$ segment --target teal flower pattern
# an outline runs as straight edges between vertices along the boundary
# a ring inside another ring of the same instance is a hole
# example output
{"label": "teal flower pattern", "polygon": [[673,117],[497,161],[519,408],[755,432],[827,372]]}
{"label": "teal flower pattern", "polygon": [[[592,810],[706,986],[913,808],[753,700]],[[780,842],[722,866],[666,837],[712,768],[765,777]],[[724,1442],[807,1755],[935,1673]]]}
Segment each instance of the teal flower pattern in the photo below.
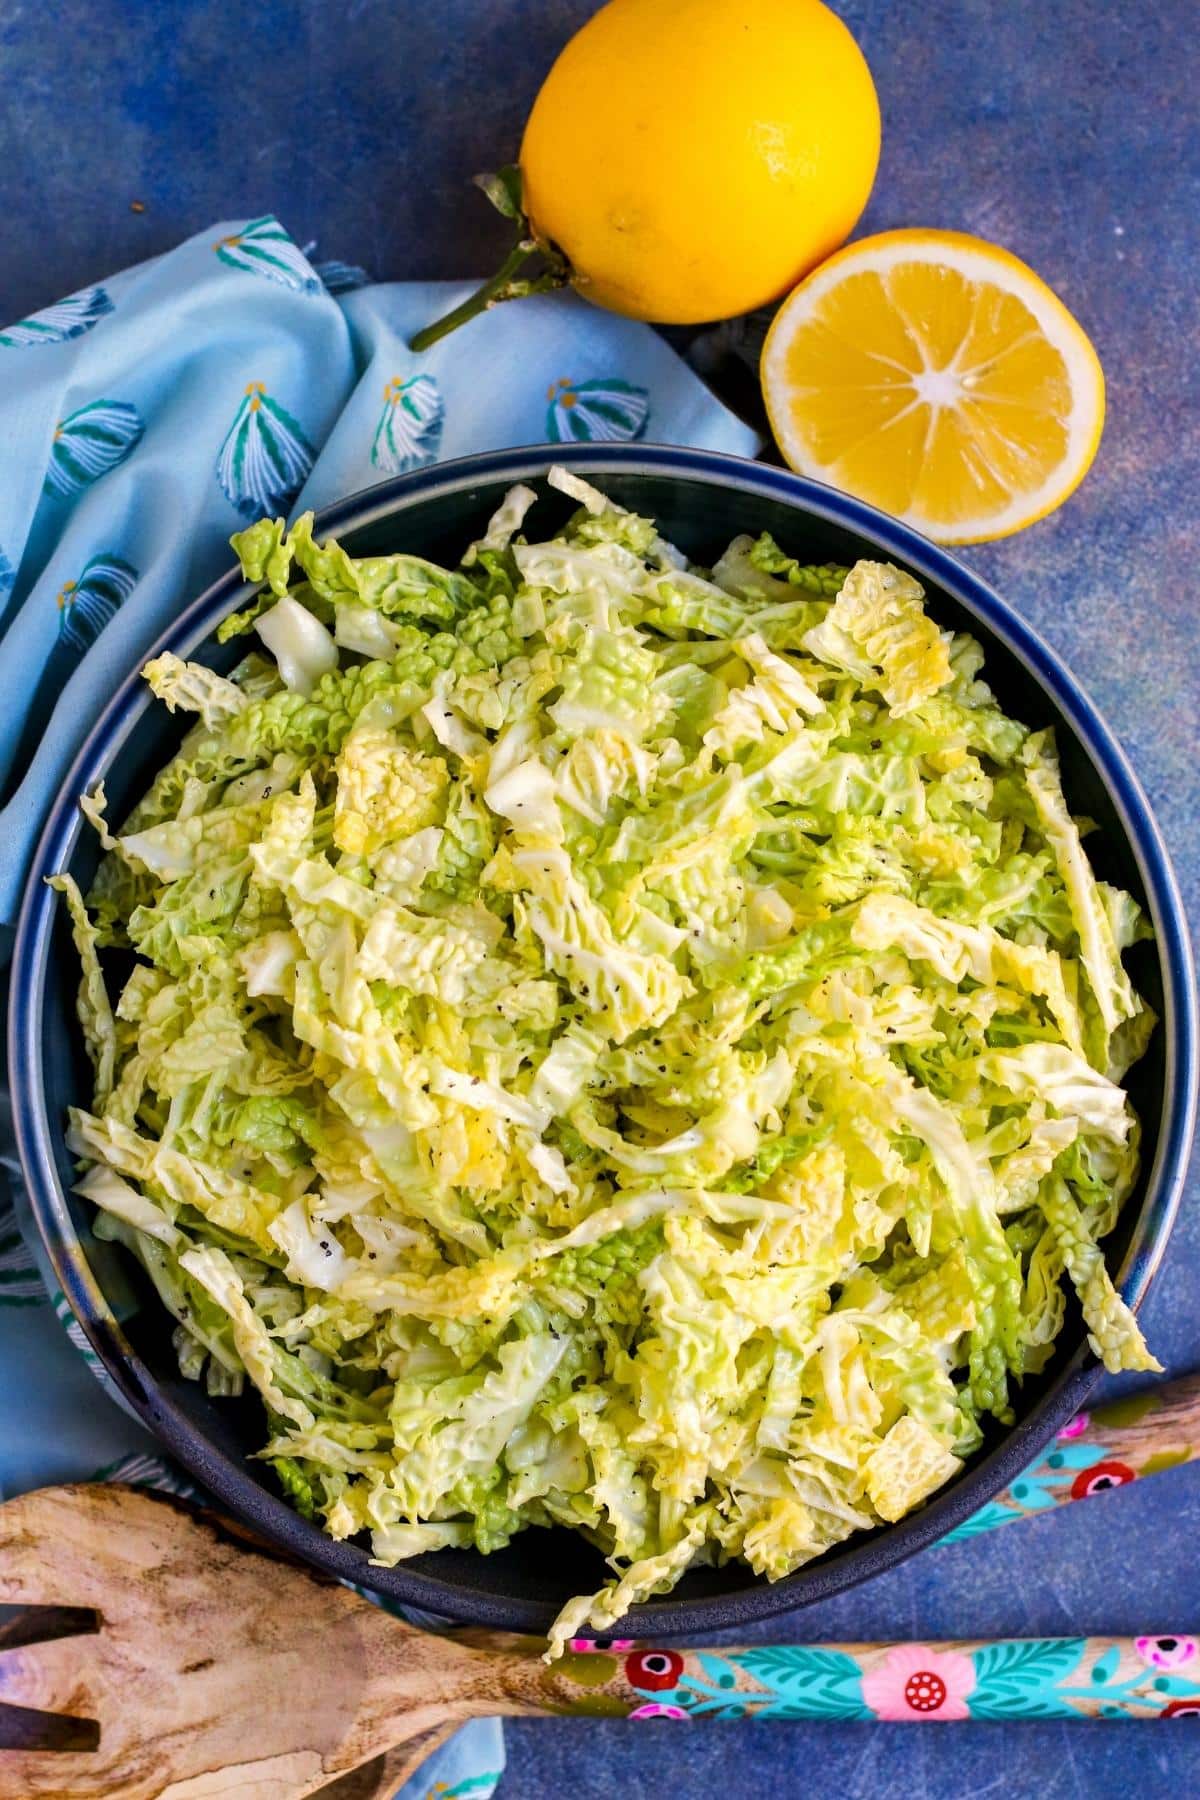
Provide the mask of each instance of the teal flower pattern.
{"label": "teal flower pattern", "polygon": [[650,415],[648,390],[615,377],[578,383],[564,376],[548,389],[547,438],[551,442],[601,441],[605,442],[634,441],[643,437]]}
{"label": "teal flower pattern", "polygon": [[35,1262],[20,1231],[11,1202],[0,1200],[0,1306],[31,1306],[45,1303],[47,1296]]}
{"label": "teal flower pattern", "polygon": [[[1008,1639],[976,1644],[901,1643],[877,1646],[763,1646],[727,1651],[642,1649],[624,1659],[623,1680],[638,1704],[626,1712],[635,1720],[686,1720],[696,1717],[901,1722],[1099,1717],[1170,1718],[1200,1714],[1200,1681],[1190,1674],[1196,1646],[1191,1639],[1142,1636],[1132,1640],[1115,1638]],[[591,1689],[605,1684],[617,1671],[616,1660],[598,1654],[596,1675],[586,1681],[564,1666],[564,1674]],[[592,1706],[585,1701],[573,1709],[586,1714]]]}
{"label": "teal flower pattern", "polygon": [[199,1490],[171,1463],[164,1458],[138,1452],[128,1455],[96,1471],[91,1480],[133,1486],[172,1495],[184,1499],[199,1498]]}
{"label": "teal flower pattern", "polygon": [[444,421],[444,403],[438,384],[431,375],[423,374],[408,379],[394,378],[385,385],[383,409],[375,432],[370,455],[371,464],[385,474],[403,473],[435,461],[440,447]]}
{"label": "teal flower pattern", "polygon": [[248,223],[238,232],[217,241],[214,246],[218,259],[230,267],[264,277],[299,293],[318,294],[322,292],[322,282],[301,250],[274,216],[265,215]]}
{"label": "teal flower pattern", "polygon": [[1024,1513],[997,1501],[985,1503],[961,1525],[943,1535],[937,1542],[938,1547],[965,1540],[985,1532],[1017,1521],[1025,1517]]}
{"label": "teal flower pattern", "polygon": [[[1078,1669],[1088,1647],[1085,1639],[1011,1640],[981,1646],[970,1655],[976,1681],[969,1698],[970,1717],[978,1719],[1071,1717],[1075,1714],[1068,1695],[1059,1691],[1059,1683]],[[1104,1675],[1103,1664],[1099,1676],[1093,1668],[1090,1681],[1099,1682]]]}
{"label": "teal flower pattern", "polygon": [[1080,1435],[1074,1425],[1067,1427],[1047,1450],[1011,1484],[1000,1498],[987,1503],[963,1523],[938,1540],[940,1544],[950,1544],[1020,1520],[1109,1487],[1124,1485],[1135,1478],[1135,1471],[1112,1459],[1109,1448],[1100,1440],[1072,1441]]}
{"label": "teal flower pattern", "polygon": [[80,407],[63,419],[56,429],[45,484],[45,492],[60,497],[67,497],[94,481],[124,460],[141,440],[145,427],[139,412],[131,403],[99,399]]}
{"label": "teal flower pattern", "polygon": [[67,582],[60,591],[57,600],[60,616],[59,627],[59,644],[73,653],[72,662],[77,661],[91,646],[136,585],[139,573],[130,563],[115,554],[101,554],[88,561],[77,581]]}
{"label": "teal flower pattern", "polygon": [[2,549],[0,549],[0,606],[5,601],[15,585],[16,577],[16,569]]}
{"label": "teal flower pattern", "polygon": [[56,1318],[65,1331],[69,1341],[82,1357],[88,1369],[109,1397],[126,1412],[133,1416],[133,1408],[125,1398],[100,1358],[93,1349],[82,1327],[76,1318],[64,1293],[56,1288],[51,1296],[51,1304]]}
{"label": "teal flower pattern", "polygon": [[31,347],[61,343],[80,336],[94,327],[102,317],[113,311],[113,304],[104,288],[97,285],[81,291],[17,322],[0,332],[0,346],[11,348]]}
{"label": "teal flower pattern", "polygon": [[237,512],[248,519],[287,509],[304,482],[315,460],[315,451],[297,421],[267,393],[261,382],[249,383],[217,458],[216,476],[223,493]]}
{"label": "teal flower pattern", "polygon": [[56,1289],[50,1299],[56,1317],[65,1330],[69,1341],[82,1356],[90,1371],[108,1392],[115,1393],[115,1389],[106,1369],[93,1349],[62,1291]]}

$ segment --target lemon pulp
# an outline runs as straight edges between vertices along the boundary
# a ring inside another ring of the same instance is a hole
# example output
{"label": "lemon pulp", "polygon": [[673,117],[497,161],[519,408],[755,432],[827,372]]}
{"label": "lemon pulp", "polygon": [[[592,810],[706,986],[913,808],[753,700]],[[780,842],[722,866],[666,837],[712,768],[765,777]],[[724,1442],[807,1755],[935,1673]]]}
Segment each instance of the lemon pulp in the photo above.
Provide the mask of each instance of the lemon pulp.
{"label": "lemon pulp", "polygon": [[779,310],[763,351],[763,385],[773,429],[790,466],[864,498],[942,541],[969,541],[1007,534],[1052,510],[1075,488],[1093,458],[1103,424],[1104,388],[1100,365],[1086,334],[1046,284],[1007,251],[960,234],[915,230],[882,234],[849,246],[803,281]]}

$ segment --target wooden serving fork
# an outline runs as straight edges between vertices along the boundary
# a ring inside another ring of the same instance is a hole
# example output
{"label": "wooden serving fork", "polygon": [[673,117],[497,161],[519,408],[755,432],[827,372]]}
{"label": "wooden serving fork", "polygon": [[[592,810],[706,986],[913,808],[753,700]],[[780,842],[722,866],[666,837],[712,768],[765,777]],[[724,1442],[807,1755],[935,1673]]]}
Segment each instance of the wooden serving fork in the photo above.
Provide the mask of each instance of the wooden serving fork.
{"label": "wooden serving fork", "polygon": [[[348,1589],[274,1557],[236,1525],[163,1496],[113,1484],[43,1489],[0,1506],[0,1608],[21,1609],[0,1627],[0,1800],[383,1800],[457,1725],[475,1716],[561,1714],[647,1718],[1129,1718],[1200,1714],[1200,1643],[1177,1630],[1140,1636],[907,1645],[756,1646],[742,1651],[576,1645],[555,1665],[542,1662],[543,1641],[466,1632],[435,1636],[412,1628]],[[1067,1462],[1050,1474],[1070,1477],[1077,1498],[1188,1458],[1200,1412],[1191,1381],[1136,1418],[1096,1420],[1066,1436]],[[1094,1483],[1085,1476],[1088,1437],[1100,1454]]]}

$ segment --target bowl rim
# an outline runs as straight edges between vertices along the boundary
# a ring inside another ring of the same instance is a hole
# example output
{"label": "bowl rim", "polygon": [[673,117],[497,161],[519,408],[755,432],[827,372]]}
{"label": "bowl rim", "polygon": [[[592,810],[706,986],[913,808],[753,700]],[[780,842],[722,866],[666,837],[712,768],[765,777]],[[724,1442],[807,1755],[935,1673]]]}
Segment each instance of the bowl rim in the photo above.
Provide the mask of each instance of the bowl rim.
{"label": "bowl rim", "polygon": [[[1063,660],[991,587],[947,550],[858,499],[784,470],[718,452],[665,445],[588,443],[521,446],[428,466],[347,497],[317,514],[315,532],[330,536],[402,515],[409,505],[503,479],[536,481],[556,462],[586,476],[653,474],[732,489],[854,531],[943,590],[1009,650],[1071,726],[1112,797],[1149,901],[1163,977],[1166,1074],[1162,1125],[1134,1236],[1116,1280],[1129,1306],[1139,1309],[1161,1261],[1180,1201],[1196,1119],[1197,1023],[1195,981],[1185,912],[1161,832],[1123,749]],[[13,950],[8,1039],[14,1125],[27,1202],[65,1298],[123,1399],[157,1439],[214,1496],[263,1534],[331,1575],[405,1604],[497,1630],[544,1630],[556,1611],[553,1603],[472,1589],[409,1565],[374,1571],[362,1550],[328,1537],[208,1440],[160,1388],[132,1347],[99,1288],[72,1224],[50,1147],[55,1128],[47,1113],[40,1058],[40,1026],[56,900],[45,879],[68,865],[82,826],[76,798],[102,778],[135,720],[153,701],[140,677],[141,662],[169,650],[185,656],[261,584],[245,582],[235,567],[184,608],[118,688],[92,728],[58,789],[31,860]],[[818,1601],[894,1566],[955,1528],[1012,1481],[1079,1408],[1101,1371],[1085,1340],[1032,1411],[998,1445],[916,1513],[771,1585],[748,1574],[746,1587],[725,1594],[647,1603],[632,1610],[625,1627],[644,1637],[723,1629]]]}

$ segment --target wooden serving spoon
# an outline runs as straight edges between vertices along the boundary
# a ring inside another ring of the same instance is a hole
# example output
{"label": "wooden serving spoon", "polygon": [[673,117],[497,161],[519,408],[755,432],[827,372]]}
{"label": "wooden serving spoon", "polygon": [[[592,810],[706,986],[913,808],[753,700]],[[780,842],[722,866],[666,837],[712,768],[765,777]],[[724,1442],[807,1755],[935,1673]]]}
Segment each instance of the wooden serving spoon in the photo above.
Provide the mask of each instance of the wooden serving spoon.
{"label": "wooden serving spoon", "polygon": [[550,1667],[541,1660],[544,1641],[466,1632],[434,1636],[409,1626],[348,1589],[274,1557],[239,1527],[166,1496],[112,1484],[41,1489],[0,1506],[0,1606],[23,1609],[0,1628],[0,1800],[304,1800],[384,1800],[457,1725],[475,1716],[558,1714],[655,1717],[870,1718],[935,1714],[942,1717],[1140,1717],[1200,1713],[1200,1644],[1180,1635],[908,1646],[758,1646],[752,1649],[571,1651]]}
{"label": "wooden serving spoon", "polygon": [[[419,1632],[342,1587],[267,1554],[238,1526],[164,1495],[106,1483],[34,1491],[0,1507],[0,1605],[25,1609],[0,1630],[0,1745],[1,1800],[90,1800],[100,1796],[142,1800],[296,1800],[319,1793],[331,1800],[370,1800],[388,1794],[465,1718],[497,1711],[541,1711],[531,1693],[528,1704],[508,1704],[507,1692],[484,1699],[491,1657],[468,1644]],[[534,1680],[549,1673],[533,1653],[516,1659]]]}

